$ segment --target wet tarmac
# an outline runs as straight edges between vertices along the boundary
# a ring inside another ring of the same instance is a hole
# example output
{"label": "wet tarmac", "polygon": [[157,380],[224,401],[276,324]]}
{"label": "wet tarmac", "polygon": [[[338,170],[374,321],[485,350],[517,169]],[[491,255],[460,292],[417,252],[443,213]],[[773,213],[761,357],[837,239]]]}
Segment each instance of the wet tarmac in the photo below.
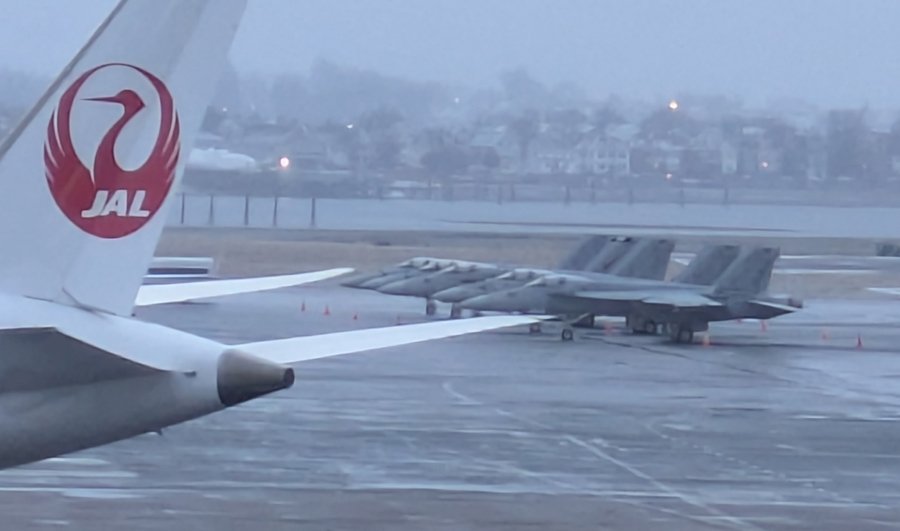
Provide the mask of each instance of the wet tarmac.
{"label": "wet tarmac", "polygon": [[[611,330],[582,331],[575,342],[562,344],[550,325],[537,337],[515,329],[307,363],[299,368],[297,384],[291,390],[152,435],[0,473],[0,503],[5,529],[257,530],[389,530],[806,529],[894,529],[900,524],[900,302],[885,301],[813,301],[808,311],[769,323],[764,331],[758,322],[713,325],[710,345],[681,346]],[[422,302],[326,285],[143,310],[140,316],[231,343],[422,320]]]}

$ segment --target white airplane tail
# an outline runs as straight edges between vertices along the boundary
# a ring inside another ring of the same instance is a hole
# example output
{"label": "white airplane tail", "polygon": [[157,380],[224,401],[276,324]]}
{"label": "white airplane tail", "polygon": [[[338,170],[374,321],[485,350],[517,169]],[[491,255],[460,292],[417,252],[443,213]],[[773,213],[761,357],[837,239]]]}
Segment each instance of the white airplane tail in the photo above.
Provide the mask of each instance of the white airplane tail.
{"label": "white airplane tail", "polygon": [[219,76],[245,6],[245,0],[122,0],[0,148],[0,291],[118,314],[129,314],[167,217],[167,209]]}

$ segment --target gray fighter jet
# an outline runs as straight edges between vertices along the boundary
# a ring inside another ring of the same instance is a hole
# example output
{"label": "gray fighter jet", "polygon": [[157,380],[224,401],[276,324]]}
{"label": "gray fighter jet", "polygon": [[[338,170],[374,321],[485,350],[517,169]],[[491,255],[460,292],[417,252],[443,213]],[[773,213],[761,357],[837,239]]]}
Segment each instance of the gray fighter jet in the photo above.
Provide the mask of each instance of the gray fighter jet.
{"label": "gray fighter jet", "polygon": [[[779,254],[779,249],[768,247],[749,247],[741,250],[740,254],[712,285],[704,288],[673,283],[665,288],[635,289],[601,289],[591,288],[550,295],[547,307],[548,313],[571,315],[586,313],[605,315],[626,316],[630,327],[642,326],[647,331],[655,331],[658,324],[665,325],[673,342],[692,343],[695,332],[708,330],[709,322],[748,318],[767,319],[802,309],[802,301],[786,296],[773,296],[766,293],[774,264]],[[573,336],[571,328],[565,327],[562,333],[563,340],[570,340]]]}
{"label": "gray fighter jet", "polygon": [[[611,273],[626,275],[642,278],[662,277],[675,244],[670,240],[641,240],[629,238],[617,238],[609,241],[590,263],[592,267],[609,267]],[[469,264],[452,266],[430,275],[419,276],[381,286],[378,291],[389,294],[421,297],[426,299],[426,314],[432,315],[435,310],[433,299],[435,294],[457,286],[473,283],[500,276],[513,271],[515,268],[490,264]],[[451,310],[451,317],[459,317],[463,308],[455,303]]]}
{"label": "gray fighter jet", "polygon": [[[520,287],[540,277],[553,274],[579,274],[585,272],[607,273],[617,275],[639,277],[644,274],[652,277],[660,272],[656,269],[634,268],[634,260],[623,261],[623,257],[642,240],[620,236],[608,238],[607,243],[592,256],[582,255],[579,261],[562,261],[556,269],[543,269],[518,267],[500,275],[474,282],[466,282],[434,293],[432,299],[447,303],[458,303],[481,295]],[[651,265],[660,263],[654,261]]]}
{"label": "gray fighter jet", "polygon": [[[701,291],[721,276],[738,256],[740,247],[732,245],[717,245],[704,248],[685,269],[669,283],[661,280],[626,278],[605,274],[556,274],[544,276],[522,287],[476,297],[462,302],[461,307],[477,311],[497,311],[564,315],[589,324],[593,321],[593,315],[605,315],[603,311],[593,312],[591,307],[584,311],[580,301],[576,299],[579,305],[571,308],[560,305],[551,309],[551,299],[557,296],[568,295],[574,296],[584,292],[609,292],[649,290],[690,290]],[[657,326],[655,322],[636,319],[630,325],[638,332],[655,333]],[[563,339],[571,339],[572,335],[564,330]],[[609,308],[598,308],[605,311]]]}

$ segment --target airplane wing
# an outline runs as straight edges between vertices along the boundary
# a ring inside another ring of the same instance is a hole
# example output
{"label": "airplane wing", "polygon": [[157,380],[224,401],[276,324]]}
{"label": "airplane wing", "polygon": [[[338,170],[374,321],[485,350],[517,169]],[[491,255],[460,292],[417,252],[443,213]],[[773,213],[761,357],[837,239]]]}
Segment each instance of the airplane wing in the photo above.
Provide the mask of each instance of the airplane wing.
{"label": "airplane wing", "polygon": [[353,268],[337,268],[328,270],[306,273],[265,277],[230,279],[155,285],[142,285],[139,289],[134,306],[146,306],[187,301],[215,297],[262,291],[311,283],[342,275],[353,271]]}
{"label": "airplane wing", "polygon": [[235,349],[273,362],[285,364],[295,364],[300,362],[433,340],[503,328],[534,323],[545,320],[547,316],[488,316],[483,317],[359,330],[233,345]]}

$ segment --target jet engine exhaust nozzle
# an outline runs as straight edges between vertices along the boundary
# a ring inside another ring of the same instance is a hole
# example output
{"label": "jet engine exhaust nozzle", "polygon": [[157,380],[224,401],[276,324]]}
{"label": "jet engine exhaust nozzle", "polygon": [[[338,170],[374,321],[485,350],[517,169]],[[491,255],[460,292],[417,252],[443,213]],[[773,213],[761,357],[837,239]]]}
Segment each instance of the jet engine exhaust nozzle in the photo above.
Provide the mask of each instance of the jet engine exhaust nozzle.
{"label": "jet engine exhaust nozzle", "polygon": [[270,393],[291,387],[294,382],[295,376],[292,368],[250,355],[246,353],[234,350],[230,350],[223,353],[218,361],[217,380],[218,395],[222,404],[227,407],[233,406]]}

